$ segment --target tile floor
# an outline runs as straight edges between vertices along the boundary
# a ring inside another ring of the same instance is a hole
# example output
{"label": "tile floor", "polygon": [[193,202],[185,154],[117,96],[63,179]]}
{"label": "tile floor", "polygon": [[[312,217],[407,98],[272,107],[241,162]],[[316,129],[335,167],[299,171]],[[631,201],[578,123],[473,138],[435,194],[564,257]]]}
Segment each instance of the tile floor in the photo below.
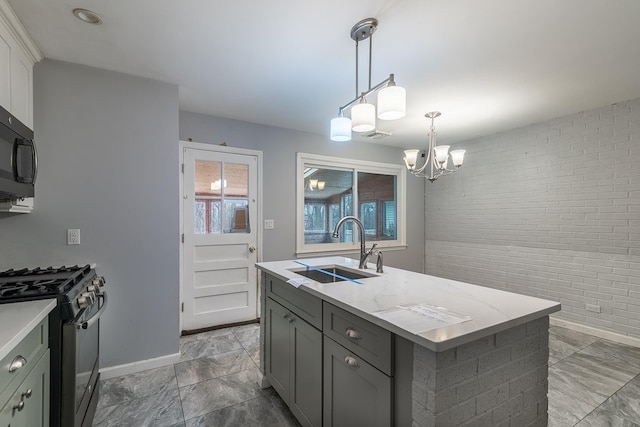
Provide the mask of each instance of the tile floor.
{"label": "tile floor", "polygon": [[[256,382],[259,377],[259,326],[255,324],[236,327],[180,338],[181,361],[175,365],[145,371],[131,375],[106,380],[101,383],[101,395],[93,427],[152,427],[266,426],[283,427],[299,425],[277,394],[271,388],[261,391]],[[550,332],[549,377],[549,427],[640,426],[640,348],[631,347],[570,330],[552,326]]]}

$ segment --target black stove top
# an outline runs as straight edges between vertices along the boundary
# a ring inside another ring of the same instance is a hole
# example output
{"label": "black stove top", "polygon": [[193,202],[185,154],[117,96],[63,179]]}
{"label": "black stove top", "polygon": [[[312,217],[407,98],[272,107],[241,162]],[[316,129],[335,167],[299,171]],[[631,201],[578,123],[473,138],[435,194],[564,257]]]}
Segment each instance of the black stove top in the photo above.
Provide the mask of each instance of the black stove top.
{"label": "black stove top", "polygon": [[76,285],[82,282],[90,275],[96,275],[90,265],[80,266],[69,266],[28,269],[10,270],[0,272],[0,303],[23,301],[48,298],[71,299],[77,292]]}

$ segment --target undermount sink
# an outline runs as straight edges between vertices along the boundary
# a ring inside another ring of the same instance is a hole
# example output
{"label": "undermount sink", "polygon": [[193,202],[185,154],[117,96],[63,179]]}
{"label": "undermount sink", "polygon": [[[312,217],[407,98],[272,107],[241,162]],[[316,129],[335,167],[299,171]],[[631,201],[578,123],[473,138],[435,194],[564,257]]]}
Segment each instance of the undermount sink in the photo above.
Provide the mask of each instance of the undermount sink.
{"label": "undermount sink", "polygon": [[291,269],[290,271],[321,283],[329,283],[350,280],[357,280],[376,276],[375,274],[365,273],[361,271],[348,269],[340,266],[332,265],[334,266],[323,266],[307,268]]}

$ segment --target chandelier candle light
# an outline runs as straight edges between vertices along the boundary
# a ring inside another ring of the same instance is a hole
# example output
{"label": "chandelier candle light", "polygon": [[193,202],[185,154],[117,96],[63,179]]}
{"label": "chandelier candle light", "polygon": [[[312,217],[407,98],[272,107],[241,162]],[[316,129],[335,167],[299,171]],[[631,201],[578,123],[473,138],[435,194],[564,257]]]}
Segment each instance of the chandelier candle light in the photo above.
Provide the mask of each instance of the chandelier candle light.
{"label": "chandelier candle light", "polygon": [[[429,135],[429,147],[426,153],[426,158],[425,163],[420,167],[416,169],[418,156],[421,150],[416,149],[404,150],[404,161],[410,173],[418,177],[424,177],[433,182],[441,176],[450,174],[458,170],[462,166],[466,150],[462,149],[454,150],[449,153],[449,145],[436,146],[436,134],[434,124],[434,119],[442,114],[439,112],[429,112],[424,116],[431,119],[431,125]],[[448,163],[449,156],[450,154],[454,169],[448,169]]]}
{"label": "chandelier candle light", "polygon": [[[371,85],[372,34],[377,30],[378,21],[374,18],[368,18],[362,20],[354,25],[351,30],[351,38],[355,41],[356,47],[356,98],[339,108],[338,116],[331,121],[331,129],[330,136],[331,140],[342,142],[351,140],[351,132],[367,132],[376,129],[376,105],[367,102],[366,97],[378,91],[378,118],[384,120],[394,120],[405,116],[406,110],[406,89],[395,85],[394,74],[390,74],[388,78],[373,87]],[[358,87],[358,43],[369,38],[369,82],[367,91],[360,93]],[[343,111],[351,107],[351,118],[345,117]]]}

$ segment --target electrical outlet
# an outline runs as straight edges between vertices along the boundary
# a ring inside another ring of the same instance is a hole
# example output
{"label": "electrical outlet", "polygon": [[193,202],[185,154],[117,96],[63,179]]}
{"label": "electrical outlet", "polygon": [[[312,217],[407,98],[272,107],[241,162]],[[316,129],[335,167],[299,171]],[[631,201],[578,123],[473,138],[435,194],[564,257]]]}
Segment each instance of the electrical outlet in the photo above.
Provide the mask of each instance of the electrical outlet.
{"label": "electrical outlet", "polygon": [[589,304],[587,302],[586,306],[586,310],[589,311],[599,313],[601,312],[601,307],[597,305]]}
{"label": "electrical outlet", "polygon": [[274,224],[274,220],[272,219],[266,219],[268,220],[264,220],[264,229],[266,230],[270,230],[275,228]]}
{"label": "electrical outlet", "polygon": [[67,244],[70,245],[79,245],[80,243],[80,229],[67,229]]}

